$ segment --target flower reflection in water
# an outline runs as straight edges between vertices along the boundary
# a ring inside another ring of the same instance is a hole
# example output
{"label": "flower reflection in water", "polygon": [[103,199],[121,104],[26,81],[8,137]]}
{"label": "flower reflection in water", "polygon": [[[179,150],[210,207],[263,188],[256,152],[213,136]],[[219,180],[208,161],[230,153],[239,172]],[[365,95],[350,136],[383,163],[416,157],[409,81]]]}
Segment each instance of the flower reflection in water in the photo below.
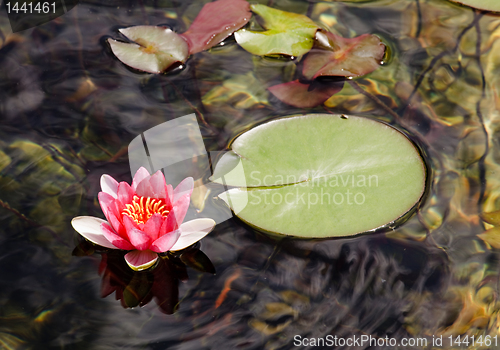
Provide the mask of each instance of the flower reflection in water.
{"label": "flower reflection in water", "polygon": [[[129,268],[124,258],[126,251],[109,249],[101,251],[101,261],[98,274],[102,276],[101,287],[101,297],[105,298],[114,293],[116,300],[120,300],[124,308],[143,307],[154,299],[161,312],[172,315],[177,309],[179,298],[179,281],[188,281],[187,266],[202,272],[215,273],[215,269],[209,258],[205,254],[195,247],[191,247],[178,254],[167,253],[159,256],[156,263],[152,268],[141,271],[135,271]],[[87,241],[83,241],[73,250],[73,255],[80,256],[92,255],[97,247]]]}

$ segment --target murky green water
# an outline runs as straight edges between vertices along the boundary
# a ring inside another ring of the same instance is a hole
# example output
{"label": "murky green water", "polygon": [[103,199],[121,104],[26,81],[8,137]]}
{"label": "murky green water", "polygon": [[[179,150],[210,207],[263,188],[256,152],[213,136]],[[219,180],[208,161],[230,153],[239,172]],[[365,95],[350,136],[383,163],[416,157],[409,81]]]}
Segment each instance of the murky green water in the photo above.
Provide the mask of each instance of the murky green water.
{"label": "murky green water", "polygon": [[[191,57],[184,69],[160,77],[131,71],[114,59],[104,39],[118,36],[117,28],[141,24],[167,24],[182,33],[200,10],[205,1],[109,1],[105,3],[84,0],[68,14],[42,26],[12,35],[7,19],[1,14],[0,20],[0,349],[292,349],[295,335],[309,338],[362,336],[428,339],[444,335],[443,348],[461,348],[447,340],[450,335],[498,336],[499,253],[475,236],[486,229],[478,214],[500,209],[499,97],[500,17],[438,0],[394,0],[327,2],[271,0],[269,6],[305,14],[346,38],[370,32],[379,35],[392,50],[387,62],[373,73],[347,84],[323,106],[308,111],[290,108],[269,96],[265,88],[291,78],[299,62],[253,57],[229,39],[225,45]],[[95,253],[89,245],[80,246],[76,256],[71,254],[81,240],[69,223],[75,215],[103,216],[97,201],[100,175],[107,173],[122,181],[131,181],[127,152],[128,143],[141,132],[169,120],[196,112],[208,151],[222,151],[238,134],[264,121],[288,114],[324,111],[372,116],[408,130],[422,144],[432,170],[429,194],[416,215],[392,233],[333,240],[276,240],[254,231],[235,218],[220,225],[197,246],[214,264],[216,275],[187,268],[178,260],[168,262],[154,275],[132,275],[120,265],[121,256]],[[485,346],[462,344],[462,348],[489,348]],[[180,303],[176,312],[172,313],[177,295]],[[142,307],[125,308],[121,305],[146,304]],[[419,350],[423,346],[399,347]]]}

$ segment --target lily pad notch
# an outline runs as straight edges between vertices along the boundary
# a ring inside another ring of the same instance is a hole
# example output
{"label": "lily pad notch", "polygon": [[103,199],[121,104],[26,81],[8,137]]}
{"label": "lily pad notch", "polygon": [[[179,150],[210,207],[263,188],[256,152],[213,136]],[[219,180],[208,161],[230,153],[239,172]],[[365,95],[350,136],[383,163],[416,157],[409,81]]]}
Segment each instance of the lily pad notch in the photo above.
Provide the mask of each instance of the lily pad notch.
{"label": "lily pad notch", "polygon": [[[427,168],[419,149],[404,132],[377,120],[363,117],[316,114],[283,118],[260,125],[236,138],[232,145],[232,150],[217,162],[212,180],[233,187],[219,196],[246,223],[265,232],[308,238],[345,237],[373,231],[400,224],[408,218],[424,197],[428,174]],[[231,170],[238,161],[241,166],[238,171]]]}

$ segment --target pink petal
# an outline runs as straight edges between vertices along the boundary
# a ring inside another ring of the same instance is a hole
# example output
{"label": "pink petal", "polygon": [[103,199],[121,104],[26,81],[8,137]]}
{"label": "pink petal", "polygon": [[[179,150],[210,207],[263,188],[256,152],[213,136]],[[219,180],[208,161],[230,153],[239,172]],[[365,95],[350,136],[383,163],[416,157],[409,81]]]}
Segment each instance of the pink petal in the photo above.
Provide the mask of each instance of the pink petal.
{"label": "pink petal", "polygon": [[133,190],[129,184],[125,182],[120,182],[118,186],[117,197],[117,198],[122,204],[132,203],[133,199],[133,198],[135,194]]}
{"label": "pink petal", "polygon": [[168,197],[169,198],[173,198],[173,186],[169,184],[167,184],[165,188],[166,188],[165,190]]}
{"label": "pink petal", "polygon": [[173,206],[173,189],[172,185],[168,184],[165,185],[165,189],[166,197],[164,198],[167,206],[167,210],[171,210]]}
{"label": "pink petal", "polygon": [[101,176],[101,178],[100,183],[102,192],[108,193],[110,195],[114,198],[116,199],[117,197],[118,183],[115,179],[110,176],[106,174],[105,174]]}
{"label": "pink petal", "polygon": [[179,238],[181,234],[181,230],[177,230],[166,233],[162,236],[153,242],[150,247],[151,250],[158,253],[162,253],[167,251],[171,249],[171,248],[176,242]]}
{"label": "pink petal", "polygon": [[127,263],[129,267],[136,271],[140,271],[148,268],[154,265],[158,258],[157,254],[153,252],[148,250],[142,251],[134,250],[134,251],[127,253],[124,258]]}
{"label": "pink petal", "polygon": [[208,234],[213,228],[216,224],[214,220],[206,218],[200,218],[183,223],[180,228],[181,235],[177,241],[170,249],[172,251],[180,250],[185,248],[195,243],[200,240]]}
{"label": "pink petal", "polygon": [[136,192],[138,196],[149,197],[154,198],[154,192],[153,187],[149,180],[150,180],[150,178],[146,178],[137,185],[137,189]]}
{"label": "pink petal", "polygon": [[191,195],[192,192],[194,187],[194,181],[192,177],[189,177],[180,182],[179,185],[174,189],[173,194],[173,203],[176,203],[179,198],[184,195],[187,194]]}
{"label": "pink petal", "polygon": [[131,218],[127,215],[123,215],[122,217],[123,223],[125,227],[126,232],[133,229],[133,228],[137,229],[141,229],[140,225],[138,224]]}
{"label": "pink petal", "polygon": [[103,235],[103,231],[101,229],[101,224],[107,224],[106,221],[99,218],[87,216],[82,216],[80,217],[75,217],[71,222],[72,226],[78,233],[91,242],[104,247],[114,249],[119,249],[114,245]]}
{"label": "pink petal", "polygon": [[[121,217],[121,215],[126,207],[119,199],[116,199],[115,202],[115,206],[116,210],[115,212],[117,216],[117,217]],[[127,204],[129,204],[128,202]]]}
{"label": "pink petal", "polygon": [[115,215],[116,218],[118,214],[116,207],[116,202],[115,204],[116,199],[111,196],[110,194],[103,192],[99,192],[98,197],[99,202],[102,210],[108,221],[110,221],[109,214],[111,213]]}
{"label": "pink petal", "polygon": [[176,214],[174,209],[172,209],[169,213],[167,217],[162,225],[159,235],[159,237],[169,232],[176,230],[180,227],[180,222],[178,225],[178,222],[176,218]]}
{"label": "pink petal", "polygon": [[142,229],[153,241],[160,237],[160,230],[164,221],[167,221],[159,214],[153,214],[146,223]]}
{"label": "pink petal", "polygon": [[269,87],[268,90],[281,101],[297,108],[311,108],[322,104],[332,96],[343,88],[343,82],[325,83],[314,82],[311,84],[304,84],[299,82],[299,80],[289,82]]}
{"label": "pink petal", "polygon": [[118,218],[119,212],[117,207],[121,205],[117,199],[114,199],[110,194],[103,192],[99,192],[98,196],[101,208],[102,208],[103,212],[114,231],[124,238],[126,238],[125,229]]}
{"label": "pink petal", "polygon": [[135,249],[133,245],[129,242],[115,233],[113,229],[110,227],[108,223],[101,223],[100,227],[104,236],[108,240],[116,247],[120,249],[127,250],[131,250]]}
{"label": "pink petal", "polygon": [[174,203],[174,207],[172,211],[175,211],[175,215],[177,222],[177,223],[179,227],[182,223],[189,207],[190,201],[190,194],[185,194],[185,195],[181,197]]}
{"label": "pink petal", "polygon": [[181,35],[188,41],[190,55],[210,48],[217,44],[247,23],[251,17],[249,9],[249,2],[242,0],[218,0],[204,5],[202,9],[191,25],[187,32]]}
{"label": "pink petal", "polygon": [[134,176],[132,184],[132,189],[135,191],[137,191],[137,187],[139,183],[145,179],[150,176],[148,170],[143,167],[140,167]]}
{"label": "pink petal", "polygon": [[144,232],[134,227],[126,231],[127,232],[130,243],[138,250],[145,250],[149,249],[152,240],[150,236]]}
{"label": "pink petal", "polygon": [[120,221],[114,214],[113,212],[108,212],[108,221],[110,225],[116,233],[120,236],[125,239],[127,239],[126,231],[124,226]]}
{"label": "pink petal", "polygon": [[154,195],[152,198],[164,198],[166,197],[165,186],[166,183],[165,178],[162,172],[161,171],[157,171],[154,175],[152,175],[149,181],[152,187]]}

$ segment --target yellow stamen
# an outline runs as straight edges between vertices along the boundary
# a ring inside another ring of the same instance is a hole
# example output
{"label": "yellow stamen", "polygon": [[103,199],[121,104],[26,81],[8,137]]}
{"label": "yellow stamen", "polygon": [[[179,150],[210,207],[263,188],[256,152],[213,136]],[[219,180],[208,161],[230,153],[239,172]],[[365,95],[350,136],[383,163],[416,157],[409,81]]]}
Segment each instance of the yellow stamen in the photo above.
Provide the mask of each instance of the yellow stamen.
{"label": "yellow stamen", "polygon": [[142,51],[149,54],[154,54],[158,52],[158,50],[156,46],[150,44],[145,47],[141,48]]}
{"label": "yellow stamen", "polygon": [[134,196],[131,205],[130,203],[126,204],[126,208],[123,210],[122,215],[126,215],[133,219],[136,223],[140,224],[144,224],[151,216],[155,214],[159,214],[165,217],[169,214],[169,210],[167,210],[167,206],[162,199],[156,199],[148,197],[144,197]]}

